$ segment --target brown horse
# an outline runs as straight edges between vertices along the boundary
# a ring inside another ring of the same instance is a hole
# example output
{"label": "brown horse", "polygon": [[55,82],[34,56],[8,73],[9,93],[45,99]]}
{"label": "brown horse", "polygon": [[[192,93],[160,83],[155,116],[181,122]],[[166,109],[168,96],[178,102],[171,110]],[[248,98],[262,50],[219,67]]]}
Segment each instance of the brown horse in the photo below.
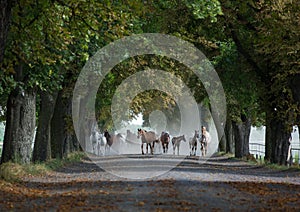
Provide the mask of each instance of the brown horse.
{"label": "brown horse", "polygon": [[137,138],[139,139],[140,137],[142,142],[141,146],[142,154],[144,154],[143,148],[143,144],[146,143],[147,145],[146,150],[148,154],[148,146],[150,146],[151,154],[153,154],[154,145],[157,140],[155,132],[151,131],[148,132],[144,130],[140,129],[138,129],[138,134]]}
{"label": "brown horse", "polygon": [[104,136],[106,139],[107,143],[106,144],[106,148],[104,149],[108,149],[110,152],[110,149],[113,144],[117,147],[120,147],[121,138],[123,138],[123,136],[119,133],[116,135],[110,135],[108,131],[106,129],[104,132]]}
{"label": "brown horse", "polygon": [[160,138],[161,143],[163,148],[163,153],[167,153],[168,151],[168,145],[170,141],[170,137],[169,133],[165,132],[162,132]]}

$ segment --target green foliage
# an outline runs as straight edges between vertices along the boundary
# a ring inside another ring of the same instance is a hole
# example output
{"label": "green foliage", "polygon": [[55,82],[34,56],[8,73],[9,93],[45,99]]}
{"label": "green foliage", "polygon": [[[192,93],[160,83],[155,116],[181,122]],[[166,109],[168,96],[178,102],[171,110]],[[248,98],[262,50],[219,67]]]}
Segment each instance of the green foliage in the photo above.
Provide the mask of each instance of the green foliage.
{"label": "green foliage", "polygon": [[250,0],[244,1],[233,1],[221,0],[224,15],[229,34],[237,43],[240,51],[245,57],[264,86],[259,90],[263,93],[259,96],[265,101],[260,102],[265,111],[270,110],[270,114],[273,118],[281,121],[285,123],[287,129],[290,127],[287,125],[295,124],[297,116],[299,113],[299,102],[296,101],[292,91],[296,88],[291,86],[290,80],[300,74],[299,59],[299,43],[298,39],[300,30],[299,23],[299,11],[300,5],[299,1],[280,0],[270,1],[255,1]]}
{"label": "green foliage", "polygon": [[223,14],[221,9],[221,5],[219,1],[217,0],[194,0],[192,1],[186,1],[186,6],[187,4],[188,8],[192,9],[194,15],[196,19],[201,19],[210,18],[212,23],[217,21],[217,16]]}
{"label": "green foliage", "polygon": [[261,125],[261,122],[264,117],[259,103],[260,87],[260,81],[253,72],[253,71],[242,56],[238,51],[235,44],[231,39],[227,41],[218,43],[220,51],[220,54],[214,57],[214,64],[220,75],[226,95],[228,112],[228,116],[231,120],[236,121],[241,121],[241,115],[245,115],[246,117],[251,118],[253,125]]}
{"label": "green foliage", "polygon": [[[195,98],[200,103],[207,95],[200,80],[193,72],[177,61],[165,57],[153,55],[144,55],[142,56],[138,56],[124,61],[115,67],[105,78],[101,84],[97,93],[96,106],[95,106],[97,115],[96,116],[101,129],[109,128],[107,129],[113,128],[112,116],[111,118],[110,111],[111,101],[119,85],[128,77],[140,71],[150,69],[163,70],[172,74],[179,78],[189,87]],[[157,90],[149,90],[151,91],[146,91],[139,94],[132,100],[130,110],[130,117],[131,119],[142,113],[146,121],[147,118],[152,111],[157,110],[164,111],[168,118],[177,117],[178,114],[175,116],[177,106],[174,99],[169,95]],[[118,114],[124,114],[126,108],[118,107]],[[165,86],[176,89],[176,85],[166,83]],[[125,101],[127,97],[125,89],[122,97]],[[178,96],[183,92],[180,90],[172,90],[178,93]],[[129,90],[135,86],[140,86],[131,84]],[[144,76],[151,80],[151,76]]]}

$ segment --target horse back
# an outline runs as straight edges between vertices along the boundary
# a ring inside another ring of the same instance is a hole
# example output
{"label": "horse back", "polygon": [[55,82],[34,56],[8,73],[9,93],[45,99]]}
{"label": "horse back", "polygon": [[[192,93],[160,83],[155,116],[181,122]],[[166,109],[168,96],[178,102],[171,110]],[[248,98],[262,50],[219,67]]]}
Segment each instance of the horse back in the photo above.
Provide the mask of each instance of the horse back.
{"label": "horse back", "polygon": [[151,131],[149,131],[145,133],[145,138],[147,142],[152,142],[156,140],[156,136],[155,132]]}

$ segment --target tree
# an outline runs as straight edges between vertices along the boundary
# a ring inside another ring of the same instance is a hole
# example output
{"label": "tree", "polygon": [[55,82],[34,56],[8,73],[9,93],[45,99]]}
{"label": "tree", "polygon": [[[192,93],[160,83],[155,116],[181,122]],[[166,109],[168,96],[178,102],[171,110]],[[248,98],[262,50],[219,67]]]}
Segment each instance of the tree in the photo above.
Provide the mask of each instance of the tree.
{"label": "tree", "polygon": [[[8,47],[5,53],[5,58],[1,68],[4,72],[7,78],[14,78],[14,87],[7,87],[10,91],[7,102],[6,123],[2,162],[10,161],[24,163],[29,163],[31,158],[31,146],[35,129],[36,101],[35,102],[37,88],[44,89],[45,85],[51,82],[55,84],[57,75],[50,70],[45,68],[55,64],[60,55],[57,49],[63,49],[69,37],[61,34],[65,31],[60,26],[60,22],[55,14],[62,11],[49,1],[36,2],[35,4],[25,1],[21,1],[12,8],[12,24],[8,36]],[[59,35],[54,38],[54,34]]]}
{"label": "tree", "polygon": [[239,51],[253,68],[263,85],[261,98],[264,100],[263,105],[266,115],[267,134],[266,141],[266,159],[274,163],[285,164],[288,148],[288,141],[291,131],[291,125],[295,124],[297,115],[299,110],[297,98],[293,93],[296,89],[291,82],[292,78],[297,78],[299,67],[297,49],[299,49],[299,43],[295,37],[299,36],[299,16],[297,15],[299,10],[299,2],[279,0],[273,1],[260,1],[254,2],[250,1],[239,1],[235,2],[227,1],[221,1],[223,11],[227,25],[228,31],[235,42]]}
{"label": "tree", "polygon": [[[261,84],[255,73],[253,73],[252,67],[247,62],[243,56],[238,51],[235,44],[232,40],[227,40],[229,41],[219,43],[220,55],[216,56],[214,59],[215,68],[219,70],[221,79],[226,93],[228,107],[227,116],[227,129],[232,132],[235,145],[235,157],[243,157],[249,155],[249,141],[251,125],[260,125],[261,120],[264,118],[260,104],[259,95],[260,97],[260,88]],[[230,132],[225,131],[229,140],[230,140]],[[233,145],[228,142],[229,147]],[[228,149],[232,152],[232,147]],[[225,152],[226,148],[227,147],[223,147]]]}

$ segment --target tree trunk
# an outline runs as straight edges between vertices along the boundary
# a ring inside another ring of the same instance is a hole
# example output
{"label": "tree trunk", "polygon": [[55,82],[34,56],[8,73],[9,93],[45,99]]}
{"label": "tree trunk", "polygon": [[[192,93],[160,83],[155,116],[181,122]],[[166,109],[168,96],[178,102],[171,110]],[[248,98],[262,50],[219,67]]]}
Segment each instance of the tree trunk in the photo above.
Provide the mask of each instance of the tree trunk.
{"label": "tree trunk", "polygon": [[221,123],[221,122],[220,118],[218,114],[212,114],[212,116],[216,129],[219,143],[218,148],[219,151],[221,152],[225,152],[226,150],[226,142],[225,127],[226,123]]}
{"label": "tree trunk", "polygon": [[71,97],[67,98],[63,98],[63,91],[60,91],[58,94],[54,112],[51,123],[51,154],[53,158],[63,158],[67,156],[71,151],[79,149],[79,144],[74,133],[73,129],[71,109],[72,107],[72,101]]}
{"label": "tree trunk", "polygon": [[276,163],[282,165],[287,165],[287,159],[289,144],[289,140],[291,133],[289,130],[285,130],[284,124],[281,121],[273,119],[270,123],[271,137],[272,142],[271,157],[270,159],[271,163]]}
{"label": "tree trunk", "polygon": [[7,108],[6,123],[3,150],[1,159],[1,163],[10,161],[19,163],[23,164],[30,163],[32,150],[32,144],[34,136],[35,129],[36,111],[36,96],[35,92],[31,89],[25,90],[19,87],[18,87],[12,91],[8,98],[7,104]]}
{"label": "tree trunk", "polygon": [[242,121],[241,123],[233,122],[233,128],[235,144],[235,157],[240,158],[249,155],[249,143],[251,126],[251,122],[249,118],[243,117],[242,116]]}
{"label": "tree trunk", "polygon": [[5,47],[8,33],[10,25],[11,14],[11,10],[15,1],[11,0],[0,0],[0,63],[2,63],[4,55]]}
{"label": "tree trunk", "polygon": [[72,98],[70,97],[66,99],[65,100],[65,108],[64,113],[65,119],[65,134],[63,150],[64,157],[66,157],[69,153],[80,150],[79,146],[80,146],[75,134],[73,126],[72,115]]}
{"label": "tree trunk", "polygon": [[57,93],[52,94],[52,93],[42,91],[40,96],[41,96],[40,110],[38,126],[35,141],[33,155],[33,161],[36,162],[41,161],[45,161],[51,158],[51,150],[50,146],[51,134],[50,135],[51,129],[51,120],[53,115],[56,99]]}
{"label": "tree trunk", "polygon": [[234,137],[233,133],[232,124],[231,120],[228,120],[227,118],[227,122],[225,128],[226,144],[226,153],[231,153],[233,154],[235,150],[234,149]]}
{"label": "tree trunk", "polygon": [[219,143],[219,151],[222,152],[226,152],[227,149],[226,144],[227,146],[226,137],[224,134],[221,138],[220,142]]}
{"label": "tree trunk", "polygon": [[85,126],[79,126],[80,128],[80,136],[79,141],[80,139],[80,144],[83,150],[86,151],[88,145],[87,138],[89,138],[89,133],[87,129],[89,128],[89,129],[91,128],[87,127],[88,122],[87,121],[85,116],[84,118],[84,114],[86,114],[85,109],[86,111],[86,106],[87,98],[82,98],[80,101],[80,110],[79,119],[85,121],[81,121],[80,124]]}
{"label": "tree trunk", "polygon": [[64,125],[64,111],[63,113],[64,107],[62,95],[62,91],[59,91],[56,102],[53,115],[51,122],[51,157],[54,158],[63,158],[63,147],[65,126]]}
{"label": "tree trunk", "polygon": [[272,134],[271,125],[271,112],[267,111],[266,112],[266,126],[265,143],[265,156],[264,160],[267,162],[269,162],[271,161],[272,145],[272,139],[271,132]]}

